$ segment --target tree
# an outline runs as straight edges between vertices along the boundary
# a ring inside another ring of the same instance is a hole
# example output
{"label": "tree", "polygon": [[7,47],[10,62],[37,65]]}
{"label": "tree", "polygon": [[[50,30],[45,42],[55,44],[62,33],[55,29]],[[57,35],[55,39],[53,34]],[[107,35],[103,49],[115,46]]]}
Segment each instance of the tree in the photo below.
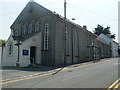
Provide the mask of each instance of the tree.
{"label": "tree", "polygon": [[94,32],[93,30],[94,34],[95,34],[99,36],[103,31],[104,30],[103,26],[102,26],[98,24],[97,27],[97,29],[96,27]]}
{"label": "tree", "polygon": [[105,29],[103,26],[104,25],[99,25],[98,23],[97,28],[96,27],[94,32],[93,30],[94,34],[98,35],[98,36],[102,33],[109,37],[113,39],[115,39],[115,34],[111,35],[110,27],[108,25]]}
{"label": "tree", "polygon": [[107,26],[106,29],[105,27],[102,33],[109,36],[110,34],[111,36],[110,27]]}
{"label": "tree", "polygon": [[0,44],[2,44],[6,42],[6,40],[0,39]]}
{"label": "tree", "polygon": [[115,34],[114,34],[109,37],[115,39],[116,35],[115,37]]}

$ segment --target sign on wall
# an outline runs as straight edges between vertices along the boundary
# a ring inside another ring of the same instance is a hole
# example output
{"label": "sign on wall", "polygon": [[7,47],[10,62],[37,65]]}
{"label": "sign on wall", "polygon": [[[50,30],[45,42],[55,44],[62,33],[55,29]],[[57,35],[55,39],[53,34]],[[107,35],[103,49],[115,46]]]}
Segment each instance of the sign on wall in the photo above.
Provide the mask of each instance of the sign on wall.
{"label": "sign on wall", "polygon": [[23,55],[28,56],[29,55],[29,51],[27,50],[23,50]]}

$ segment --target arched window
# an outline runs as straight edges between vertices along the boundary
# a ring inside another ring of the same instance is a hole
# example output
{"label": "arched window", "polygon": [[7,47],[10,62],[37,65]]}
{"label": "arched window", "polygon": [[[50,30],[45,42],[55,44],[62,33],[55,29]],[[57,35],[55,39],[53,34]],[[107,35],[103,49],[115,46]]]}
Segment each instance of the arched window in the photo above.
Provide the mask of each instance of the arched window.
{"label": "arched window", "polygon": [[35,32],[39,32],[40,31],[40,27],[39,22],[36,22],[35,25]]}
{"label": "arched window", "polygon": [[32,33],[32,25],[31,22],[28,26],[28,34]]}
{"label": "arched window", "polygon": [[13,31],[15,32],[15,36],[18,36],[18,31],[17,30]]}
{"label": "arched window", "polygon": [[11,41],[8,45],[8,55],[13,55],[13,43]]}
{"label": "arched window", "polygon": [[45,24],[44,37],[44,50],[48,50],[49,48],[49,24],[47,23]]}
{"label": "arched window", "polygon": [[74,33],[75,38],[74,36],[74,38],[75,44],[74,42],[75,46],[75,56],[79,56],[79,41],[78,32],[76,30]]}
{"label": "arched window", "polygon": [[24,23],[23,28],[23,33],[25,36],[26,32],[26,25]]}
{"label": "arched window", "polygon": [[69,31],[68,31],[66,26],[65,35],[65,51],[66,55],[69,55]]}

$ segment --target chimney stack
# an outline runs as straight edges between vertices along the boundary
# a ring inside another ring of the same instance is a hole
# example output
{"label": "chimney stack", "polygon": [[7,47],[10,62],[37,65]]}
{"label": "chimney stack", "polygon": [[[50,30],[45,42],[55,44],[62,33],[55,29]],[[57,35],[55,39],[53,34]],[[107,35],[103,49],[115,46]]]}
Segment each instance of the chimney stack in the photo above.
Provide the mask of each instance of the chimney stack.
{"label": "chimney stack", "polygon": [[86,31],[87,30],[87,26],[85,25],[83,25],[83,27]]}

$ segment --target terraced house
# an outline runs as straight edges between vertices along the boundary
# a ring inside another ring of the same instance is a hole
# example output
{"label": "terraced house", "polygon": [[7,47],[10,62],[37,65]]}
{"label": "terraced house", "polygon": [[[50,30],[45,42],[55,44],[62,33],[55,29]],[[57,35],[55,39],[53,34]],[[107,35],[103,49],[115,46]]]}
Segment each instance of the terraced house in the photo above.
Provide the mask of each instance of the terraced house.
{"label": "terraced house", "polygon": [[28,2],[28,3],[11,26],[11,34],[4,46],[3,48],[2,59],[2,66],[14,66],[18,65],[23,66],[27,66],[30,64],[44,65],[57,66],[69,65],[71,64],[84,62],[102,58],[110,57],[111,56],[109,52],[111,51],[111,48],[103,39],[99,38],[95,35],[89,31],[88,31],[86,26],[81,27],[81,26],[76,24],[49,10],[35,2]]}

